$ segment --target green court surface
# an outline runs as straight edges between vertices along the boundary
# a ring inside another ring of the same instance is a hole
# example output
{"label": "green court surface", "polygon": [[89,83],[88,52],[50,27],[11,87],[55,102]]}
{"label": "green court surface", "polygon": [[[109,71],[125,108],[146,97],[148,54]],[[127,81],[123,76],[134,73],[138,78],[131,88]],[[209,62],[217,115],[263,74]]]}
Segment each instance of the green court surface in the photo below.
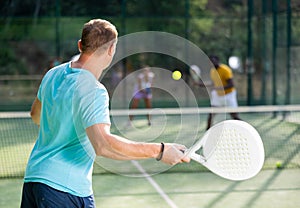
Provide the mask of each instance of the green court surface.
{"label": "green court surface", "polygon": [[[95,166],[93,179],[95,198],[97,207],[106,208],[134,208],[138,207],[147,208],[169,208],[275,208],[298,208],[300,204],[300,113],[296,111],[286,115],[278,112],[274,118],[274,113],[250,112],[240,114],[241,118],[253,125],[261,135],[264,144],[265,154],[265,161],[263,169],[258,175],[249,180],[241,182],[234,182],[223,179],[211,173],[202,166],[193,161],[189,164],[180,164],[147,178],[143,177],[128,177],[117,174],[108,173],[98,162]],[[22,187],[22,179],[29,154],[36,138],[38,129],[29,118],[1,118],[0,123],[0,163],[0,208],[10,208],[19,207]],[[206,115],[193,115],[201,117],[199,123],[190,121],[196,121],[193,116],[185,121],[181,116],[173,115],[162,119],[160,116],[153,117],[153,126],[149,129],[146,119],[137,117],[134,122],[135,128],[126,129],[126,123],[128,116],[120,118],[121,126],[112,125],[112,132],[121,133],[131,139],[147,141],[164,142],[173,141],[175,135],[182,133],[179,142],[190,142],[193,131],[199,137],[204,134],[206,123]],[[118,170],[126,172],[137,171],[129,161],[125,165],[119,166],[109,162],[113,167],[122,168]],[[154,167],[159,163],[152,159],[143,168],[150,164]],[[282,165],[282,169],[277,169],[276,165],[279,160]],[[214,122],[224,118],[219,116]],[[138,162],[143,165],[143,160]]]}
{"label": "green court surface", "polygon": [[[238,182],[228,181],[208,172],[192,173],[167,173],[151,176],[154,181],[161,189],[161,194],[151,185],[147,179],[143,177],[137,178],[121,176],[116,174],[109,174],[95,175],[93,179],[94,193],[97,207],[104,208],[133,208],[137,207],[150,208],[166,208],[170,207],[175,208],[250,208],[297,208],[300,204],[300,169],[286,169],[284,170],[263,170],[255,177],[246,181]],[[19,207],[22,187],[22,179],[0,179],[0,208],[10,208]],[[162,196],[162,192],[170,201],[168,204]]]}

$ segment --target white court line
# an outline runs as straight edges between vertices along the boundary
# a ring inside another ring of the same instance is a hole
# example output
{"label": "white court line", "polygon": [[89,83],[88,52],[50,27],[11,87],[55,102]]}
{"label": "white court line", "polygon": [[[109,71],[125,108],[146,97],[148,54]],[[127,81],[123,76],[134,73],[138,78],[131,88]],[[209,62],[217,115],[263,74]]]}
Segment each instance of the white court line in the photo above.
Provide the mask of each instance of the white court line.
{"label": "white court line", "polygon": [[168,196],[162,189],[153,179],[144,169],[137,161],[131,161],[135,167],[139,170],[148,181],[156,190],[159,194],[166,202],[171,208],[177,208],[177,206]]}

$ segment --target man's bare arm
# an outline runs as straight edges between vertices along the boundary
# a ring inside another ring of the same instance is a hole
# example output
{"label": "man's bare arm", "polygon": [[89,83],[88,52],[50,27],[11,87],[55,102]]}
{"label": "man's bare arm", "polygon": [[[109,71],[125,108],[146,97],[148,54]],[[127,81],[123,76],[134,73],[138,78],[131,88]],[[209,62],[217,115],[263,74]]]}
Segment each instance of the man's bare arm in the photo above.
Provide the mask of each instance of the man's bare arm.
{"label": "man's bare arm", "polygon": [[[140,159],[155,158],[159,157],[161,149],[161,143],[151,143],[135,142],[116,135],[110,133],[110,124],[96,124],[86,129],[87,134],[92,144],[97,155],[119,160],[129,160]],[[191,161],[183,153],[186,148],[183,145],[166,143],[165,146],[162,159],[161,160],[166,163],[172,165],[183,162],[187,162]]]}

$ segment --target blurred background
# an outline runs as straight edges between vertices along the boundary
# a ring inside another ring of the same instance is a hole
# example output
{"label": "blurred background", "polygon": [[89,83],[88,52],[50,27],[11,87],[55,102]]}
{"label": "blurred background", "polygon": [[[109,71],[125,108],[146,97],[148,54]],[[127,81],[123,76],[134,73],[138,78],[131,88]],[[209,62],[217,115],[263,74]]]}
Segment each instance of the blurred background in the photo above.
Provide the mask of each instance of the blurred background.
{"label": "blurred background", "polygon": [[[245,182],[234,182],[221,179],[194,162],[178,165],[161,174],[153,176],[176,205],[171,207],[201,207],[210,208],[237,207],[294,208],[299,207],[300,182],[299,178],[300,164],[300,96],[299,90],[300,70],[300,0],[88,0],[84,1],[72,0],[0,0],[0,112],[0,170],[0,207],[19,207],[23,175],[27,160],[38,134],[38,127],[32,121],[28,112],[35,97],[43,75],[52,67],[60,63],[69,61],[78,54],[77,42],[80,38],[83,24],[94,18],[106,19],[116,25],[120,37],[142,31],[151,31],[166,32],[183,38],[198,46],[206,55],[218,55],[222,63],[229,65],[233,70],[235,87],[237,88],[240,117],[254,126],[261,135],[265,149],[265,161],[263,169],[257,177]],[[111,96],[111,103],[113,107],[129,109],[128,103],[118,101],[125,100],[122,89],[132,95],[129,85],[135,84],[134,75],[147,64],[155,74],[154,86],[169,86],[153,89],[153,108],[174,108],[171,114],[153,115],[151,128],[147,124],[146,116],[135,117],[134,128],[127,129],[128,113],[125,109],[123,113],[112,118],[112,132],[137,141],[144,139],[148,141],[168,142],[178,138],[180,142],[187,142],[194,138],[193,133],[200,137],[205,133],[209,101],[208,89],[195,86],[189,73],[189,66],[175,57],[156,53],[140,53],[126,57],[112,65],[100,80],[106,87]],[[124,207],[167,207],[166,203],[145,179],[121,177],[117,174],[107,174],[113,171],[100,163],[95,163],[94,172],[95,201],[103,207],[115,208]],[[190,107],[192,99],[186,99],[191,90],[199,107],[193,112],[183,113],[184,107]],[[109,162],[113,167],[136,172],[132,164],[123,166]],[[172,80],[170,73],[178,69],[183,75],[180,81]],[[221,113],[214,123],[227,117]],[[185,100],[178,106],[179,97]],[[113,105],[116,99],[118,105]]]}
{"label": "blurred background", "polygon": [[[50,68],[56,64],[70,60],[74,55],[78,54],[77,42],[80,37],[83,24],[92,18],[102,18],[110,21],[118,27],[119,36],[142,31],[162,31],[178,35],[194,43],[208,55],[213,54],[218,55],[223,63],[229,64],[234,69],[235,83],[238,90],[238,100],[240,105],[276,105],[297,104],[300,100],[300,95],[297,91],[300,77],[300,2],[296,0],[206,0],[93,0],[86,1],[66,0],[5,0],[0,2],[0,66],[0,111],[24,111],[29,110],[43,74]],[[172,57],[159,54],[144,53],[127,57],[111,69],[102,80],[111,94],[116,86],[112,81],[116,75],[122,78],[146,64],[153,67],[158,67],[170,70],[180,69],[186,82],[191,84],[188,68],[185,64]],[[172,107],[172,103],[158,93],[153,101],[154,105]],[[207,106],[209,102],[209,97],[203,98],[199,105]],[[198,89],[192,89],[200,93],[206,94]],[[233,64],[228,62],[233,60]]]}

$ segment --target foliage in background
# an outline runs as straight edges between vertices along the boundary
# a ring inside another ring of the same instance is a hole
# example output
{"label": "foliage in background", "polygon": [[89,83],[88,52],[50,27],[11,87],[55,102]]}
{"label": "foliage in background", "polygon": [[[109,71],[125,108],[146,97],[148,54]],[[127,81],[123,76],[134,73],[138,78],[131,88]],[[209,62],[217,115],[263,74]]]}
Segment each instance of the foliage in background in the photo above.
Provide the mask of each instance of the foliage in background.
{"label": "foliage in background", "polygon": [[[296,0],[290,0],[292,9],[291,22],[291,79],[287,75],[287,65],[288,61],[287,54],[287,0],[281,1],[268,0],[262,1],[252,0],[103,0],[79,1],[75,0],[8,0],[0,2],[0,58],[0,75],[36,74],[43,75],[49,68],[52,61],[58,58],[63,61],[68,61],[73,56],[78,53],[77,44],[83,24],[91,18],[104,18],[112,22],[117,26],[120,36],[141,31],[157,31],[168,32],[186,38],[198,46],[208,55],[213,54],[220,56],[222,62],[227,63],[229,57],[233,55],[240,57],[242,62],[241,68],[235,75],[237,88],[239,89],[239,103],[251,98],[257,104],[275,103],[271,99],[277,96],[281,97],[276,102],[280,104],[290,100],[294,103],[299,102],[298,82],[300,78],[299,69],[300,64],[298,56],[300,49],[300,18],[300,2]],[[139,68],[146,64],[171,70],[178,69],[182,70],[184,77],[189,79],[187,66],[174,58],[158,54],[145,53],[131,56],[122,60],[123,72],[130,72]],[[251,19],[252,37],[251,46],[248,41],[248,2],[253,2],[253,15]],[[250,48],[253,54],[253,63],[251,69],[254,73],[249,73],[248,54]],[[14,99],[18,93],[7,91],[3,100]],[[277,29],[274,29],[273,20],[275,16],[278,20]],[[277,42],[273,43],[274,31],[276,31],[278,36]],[[277,12],[273,11],[273,2],[277,2]],[[248,82],[250,77],[253,77],[253,85]],[[9,88],[6,82],[0,80],[0,84],[5,84]],[[272,55],[275,48],[277,50],[275,56]],[[287,87],[286,83],[291,83],[291,87]],[[294,95],[290,98],[284,94]],[[278,66],[276,71],[273,66]],[[286,93],[288,88],[290,93]]]}
{"label": "foliage in background", "polygon": [[[75,44],[80,37],[80,31],[83,23],[92,18],[107,18],[117,25],[121,36],[133,32],[151,30],[169,32],[188,39],[197,45],[208,54],[218,54],[224,62],[232,55],[240,56],[245,61],[247,54],[247,0],[166,0],[94,0],[87,1],[67,0],[10,0],[0,2],[0,43],[9,47],[11,41],[31,41],[33,50],[43,53],[46,58],[42,61],[37,56],[37,66],[28,66],[37,70],[24,70],[20,65],[30,65],[26,57],[22,60],[16,54],[15,44],[13,48],[0,49],[1,58],[0,62],[11,62],[0,66],[0,74],[39,73],[43,67],[47,67],[48,62],[59,55],[63,60],[67,60],[78,52]],[[272,0],[266,0],[267,36],[268,43],[264,46],[262,43],[261,34],[263,18],[261,14],[262,2],[254,0],[254,10],[253,27],[255,31],[253,39],[254,56],[257,70],[261,71],[262,47],[266,47],[266,51],[270,52],[272,36]],[[298,39],[300,32],[299,21],[294,20],[292,24],[293,30],[293,42],[299,43]],[[295,0],[291,0],[294,18],[299,17],[300,3]],[[284,15],[286,8],[286,1],[278,1],[278,13]],[[285,27],[285,20],[283,16],[279,22],[279,27]],[[280,30],[280,40],[285,39],[284,30]],[[6,58],[8,51],[12,55],[8,55],[15,58]],[[6,65],[10,66],[8,71]]]}

